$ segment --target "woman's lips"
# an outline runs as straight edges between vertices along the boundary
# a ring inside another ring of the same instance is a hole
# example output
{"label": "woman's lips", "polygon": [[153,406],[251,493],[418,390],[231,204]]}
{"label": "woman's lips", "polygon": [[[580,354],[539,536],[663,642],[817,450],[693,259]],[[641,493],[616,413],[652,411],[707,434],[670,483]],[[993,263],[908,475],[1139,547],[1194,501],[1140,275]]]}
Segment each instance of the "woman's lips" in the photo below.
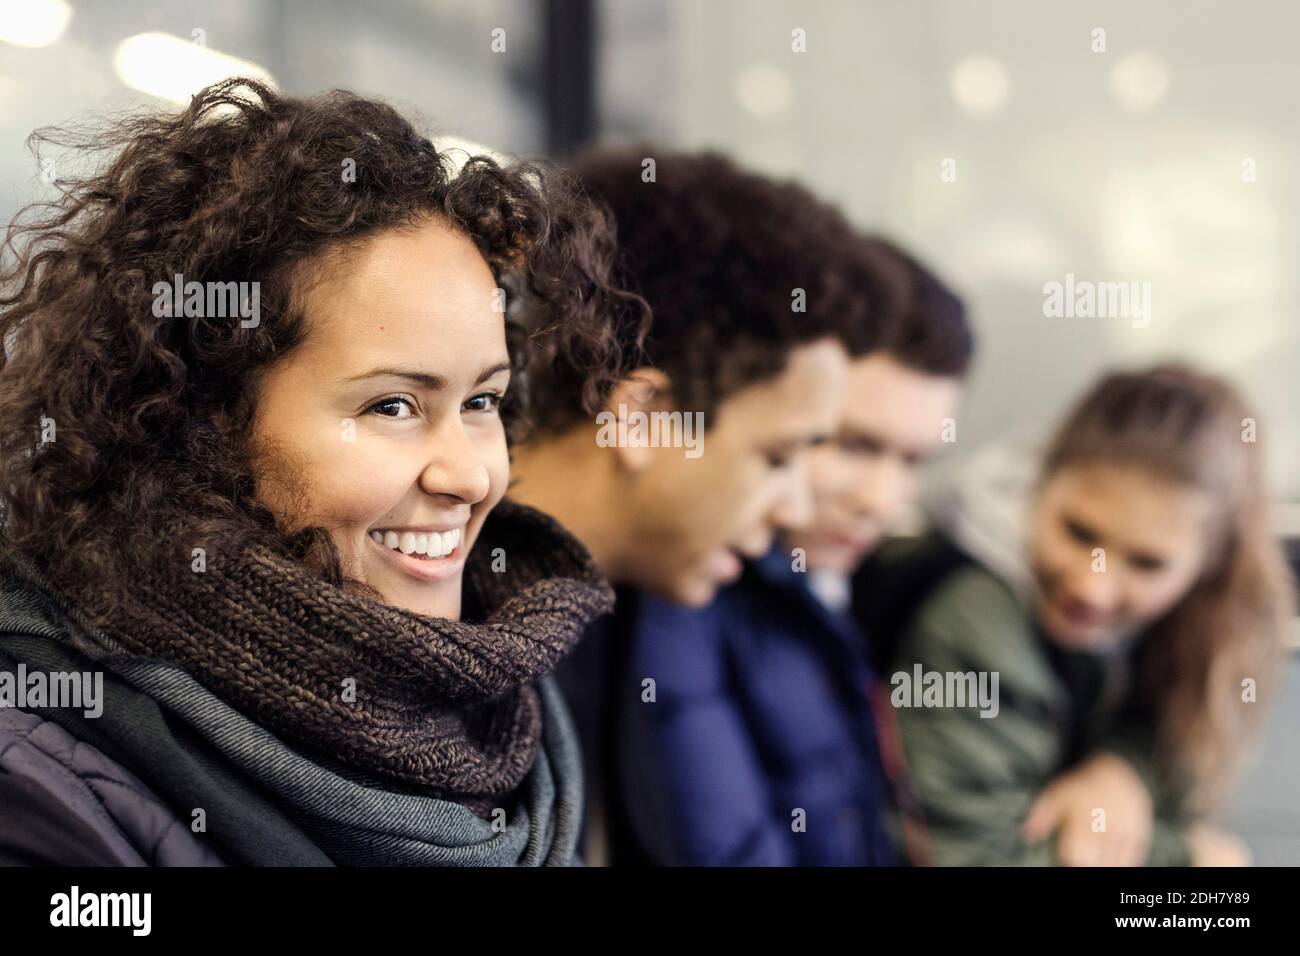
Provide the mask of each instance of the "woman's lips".
{"label": "woman's lips", "polygon": [[432,558],[404,554],[400,551],[375,542],[368,534],[366,539],[370,547],[381,552],[383,559],[390,563],[397,569],[422,582],[434,582],[446,580],[453,577],[463,569],[465,552],[463,532],[462,542],[447,556]]}
{"label": "woman's lips", "polygon": [[1073,626],[1080,627],[1095,627],[1105,622],[1105,615],[1072,601],[1066,600],[1056,600],[1054,604],[1057,614]]}

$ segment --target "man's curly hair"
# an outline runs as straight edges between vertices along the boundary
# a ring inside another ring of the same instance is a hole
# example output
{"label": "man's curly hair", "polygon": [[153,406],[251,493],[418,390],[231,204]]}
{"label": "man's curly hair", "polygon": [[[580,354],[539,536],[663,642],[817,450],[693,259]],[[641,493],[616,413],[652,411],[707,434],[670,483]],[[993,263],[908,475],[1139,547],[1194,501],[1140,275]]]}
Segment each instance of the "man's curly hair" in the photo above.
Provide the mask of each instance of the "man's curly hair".
{"label": "man's curly hair", "polygon": [[[856,358],[878,346],[891,315],[910,291],[897,260],[859,234],[839,211],[793,181],[780,181],[741,169],[718,152],[672,153],[641,145],[628,148],[598,149],[578,156],[571,167],[591,197],[611,210],[618,234],[617,279],[642,295],[655,314],[643,351],[648,363],[669,376],[674,407],[704,413],[708,422],[721,402],[745,386],[780,374],[792,350],[827,336],[837,337]],[[538,388],[539,418],[548,430],[559,430],[578,422],[585,413],[574,383],[552,382]],[[637,331],[636,322],[614,319],[619,336],[629,343]],[[795,310],[800,289],[804,311]]]}
{"label": "man's curly hair", "polygon": [[[566,176],[543,165],[470,157],[461,168],[389,106],[340,90],[305,100],[284,96],[253,80],[233,79],[206,88],[180,113],[135,115],[86,130],[41,130],[31,136],[35,153],[51,145],[100,164],[84,178],[57,182],[59,198],[29,206],[9,225],[0,254],[0,496],[6,545],[28,555],[97,620],[108,619],[115,594],[128,590],[136,573],[186,562],[194,544],[236,547],[255,541],[316,568],[328,580],[343,583],[339,555],[322,528],[289,529],[253,497],[256,450],[249,445],[260,376],[304,339],[301,285],[313,264],[381,231],[437,217],[473,239],[507,295],[507,335],[515,371],[511,397],[502,409],[513,436],[528,413],[523,397],[535,368],[543,362],[593,408],[630,361],[648,320],[645,304],[610,281],[614,242],[607,218],[574,190]],[[179,273],[187,280],[260,283],[260,322],[250,329],[227,317],[154,317],[152,286]],[[617,311],[632,331],[615,337],[606,318]],[[342,175],[350,159],[356,175]]]}

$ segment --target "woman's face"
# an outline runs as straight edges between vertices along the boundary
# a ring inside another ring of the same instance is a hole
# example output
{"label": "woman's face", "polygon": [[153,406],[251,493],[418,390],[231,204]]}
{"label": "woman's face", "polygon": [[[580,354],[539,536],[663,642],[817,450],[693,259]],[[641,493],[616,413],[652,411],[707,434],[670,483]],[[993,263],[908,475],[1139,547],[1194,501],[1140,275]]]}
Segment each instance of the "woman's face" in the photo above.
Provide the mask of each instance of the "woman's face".
{"label": "woman's face", "polygon": [[1091,462],[1063,468],[1047,480],[1035,504],[1031,528],[1031,560],[1036,586],[1036,617],[1048,636],[1062,645],[1078,650],[1103,651],[1154,623],[1185,596],[1202,570],[1213,502],[1208,494],[1164,479],[1139,466]]}
{"label": "woman's face", "polygon": [[308,329],[304,342],[266,375],[259,395],[254,438],[269,467],[259,470],[258,493],[271,507],[290,514],[292,528],[313,524],[329,528],[351,575],[376,588],[389,604],[434,617],[459,618],[464,561],[490,511],[503,496],[510,475],[506,442],[498,405],[510,381],[503,312],[497,308],[496,281],[471,239],[435,220],[411,229],[381,233],[347,255],[304,295]]}

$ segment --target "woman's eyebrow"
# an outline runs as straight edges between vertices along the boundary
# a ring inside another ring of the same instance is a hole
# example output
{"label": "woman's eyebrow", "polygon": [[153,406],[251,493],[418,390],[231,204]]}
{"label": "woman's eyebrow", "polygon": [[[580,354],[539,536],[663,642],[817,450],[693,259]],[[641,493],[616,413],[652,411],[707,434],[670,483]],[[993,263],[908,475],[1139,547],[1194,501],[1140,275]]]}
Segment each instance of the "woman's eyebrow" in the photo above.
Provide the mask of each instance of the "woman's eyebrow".
{"label": "woman's eyebrow", "polygon": [[511,364],[507,361],[505,361],[484,369],[477,378],[475,385],[481,384],[503,371],[507,372],[511,370]]}
{"label": "woman's eyebrow", "polygon": [[[396,367],[380,367],[348,378],[348,382],[380,377],[394,377],[406,379],[433,391],[441,390],[447,386],[447,379],[441,375],[416,369]],[[511,367],[509,362],[500,362],[481,371],[476,380],[475,385],[481,384],[502,371],[510,371]]]}
{"label": "woman's eyebrow", "polygon": [[349,377],[347,381],[356,381],[364,379],[382,377],[392,377],[403,378],[417,383],[431,390],[439,390],[445,388],[447,384],[446,378],[440,375],[419,370],[394,367],[378,367],[367,372]]}

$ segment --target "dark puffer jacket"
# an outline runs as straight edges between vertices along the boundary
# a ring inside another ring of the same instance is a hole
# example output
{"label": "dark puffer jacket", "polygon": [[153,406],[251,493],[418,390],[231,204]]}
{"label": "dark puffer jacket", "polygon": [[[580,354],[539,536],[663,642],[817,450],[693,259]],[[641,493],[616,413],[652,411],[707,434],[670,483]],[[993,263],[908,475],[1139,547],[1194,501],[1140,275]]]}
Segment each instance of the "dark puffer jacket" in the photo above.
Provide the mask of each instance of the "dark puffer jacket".
{"label": "dark puffer jacket", "polygon": [[222,858],[135,775],[91,745],[77,739],[53,722],[15,708],[0,708],[0,802],[7,810],[0,818],[0,864],[57,865],[157,865],[188,866],[222,865]]}

